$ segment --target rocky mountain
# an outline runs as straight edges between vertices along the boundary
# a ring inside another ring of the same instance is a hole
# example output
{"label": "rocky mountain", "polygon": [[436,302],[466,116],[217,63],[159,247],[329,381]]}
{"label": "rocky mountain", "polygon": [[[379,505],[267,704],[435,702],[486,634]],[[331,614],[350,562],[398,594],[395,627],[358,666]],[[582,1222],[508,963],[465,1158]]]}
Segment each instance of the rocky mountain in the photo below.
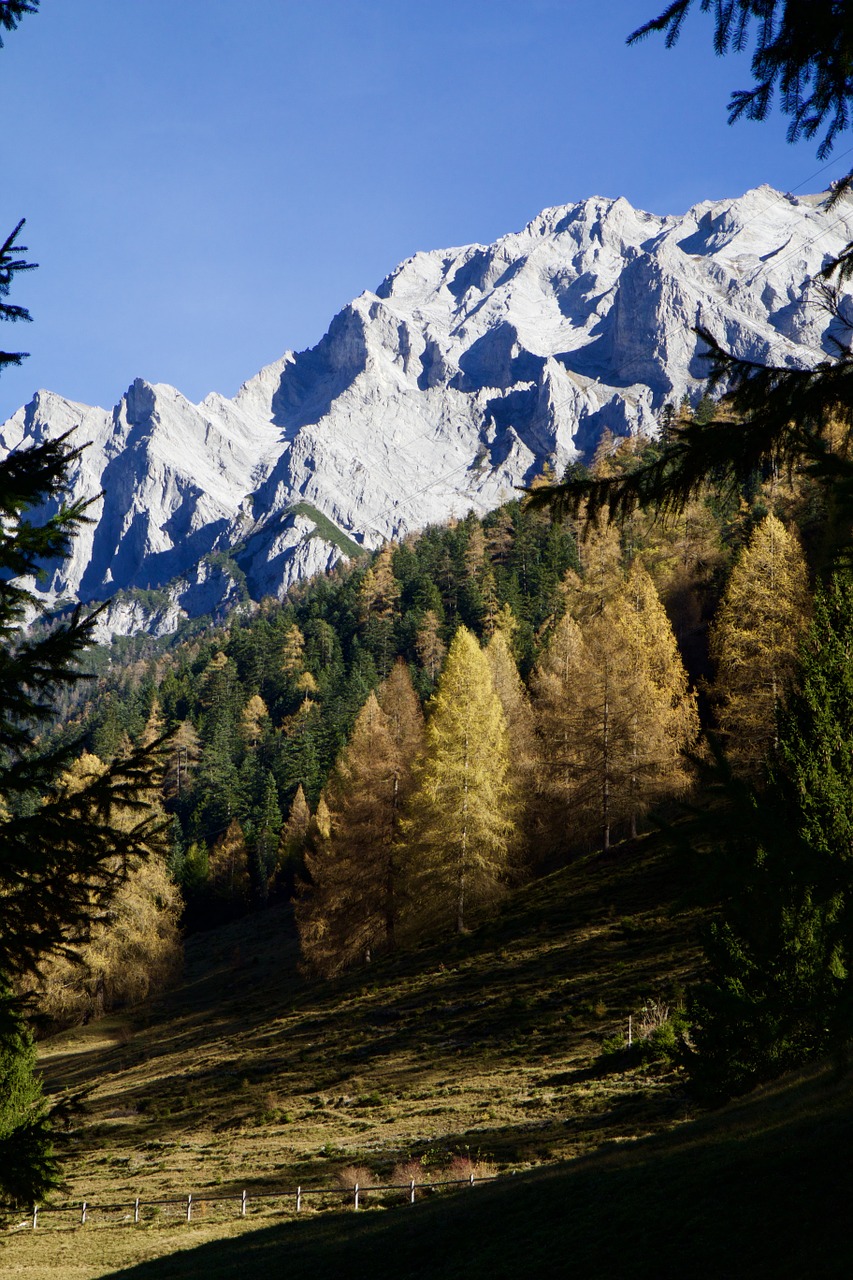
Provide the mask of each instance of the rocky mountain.
{"label": "rocky mountain", "polygon": [[762,186],[737,199],[701,203],[679,218],[636,211],[626,200],[597,198],[544,211],[523,229],[492,244],[418,253],[342,310],[314,349],[288,353],[244,384],[233,400],[213,393],[196,406],[171,387],[136,380],[114,410],[91,408],[42,390],[0,428],[2,452],[75,428],[75,442],[89,444],[73,472],[73,496],[95,497],[92,523],[78,539],[72,555],[36,587],[50,608],[69,602],[114,600],[102,620],[101,635],[173,631],[181,620],[284,592],[295,580],[428,523],[497,505],[550,461],[558,468],[592,450],[605,427],[617,434],[654,431],[663,404],[699,394],[705,372],[693,326],[703,325],[732,351],[760,361],[808,367],[830,350],[831,321],[807,293],[808,279],[853,236],[853,200],[846,198],[829,213],[816,195],[796,198]]}

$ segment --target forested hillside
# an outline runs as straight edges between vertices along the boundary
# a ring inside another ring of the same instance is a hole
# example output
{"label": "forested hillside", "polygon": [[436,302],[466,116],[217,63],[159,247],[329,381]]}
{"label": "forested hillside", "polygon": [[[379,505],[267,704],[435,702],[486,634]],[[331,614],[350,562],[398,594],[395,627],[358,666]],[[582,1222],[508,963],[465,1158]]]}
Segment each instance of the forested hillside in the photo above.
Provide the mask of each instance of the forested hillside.
{"label": "forested hillside", "polygon": [[[143,741],[166,735],[168,765],[160,803],[170,820],[170,873],[184,898],[184,924],[194,930],[295,895],[305,964],[327,974],[430,934],[464,929],[537,869],[637,834],[652,812],[672,812],[693,787],[701,718],[719,729],[733,760],[755,774],[772,735],[776,708],[790,680],[809,599],[808,575],[796,526],[815,548],[819,514],[812,494],[757,477],[751,490],[722,501],[710,491],[667,522],[639,512],[621,528],[556,522],[517,499],[478,520],[473,514],[356,558],[221,626],[165,641],[121,641],[97,654],[84,702],[64,705],[63,733],[85,726],[87,750],[105,762]],[[599,475],[630,468],[654,455],[657,444],[607,439],[593,464]],[[711,402],[702,401],[697,416],[713,414]]]}

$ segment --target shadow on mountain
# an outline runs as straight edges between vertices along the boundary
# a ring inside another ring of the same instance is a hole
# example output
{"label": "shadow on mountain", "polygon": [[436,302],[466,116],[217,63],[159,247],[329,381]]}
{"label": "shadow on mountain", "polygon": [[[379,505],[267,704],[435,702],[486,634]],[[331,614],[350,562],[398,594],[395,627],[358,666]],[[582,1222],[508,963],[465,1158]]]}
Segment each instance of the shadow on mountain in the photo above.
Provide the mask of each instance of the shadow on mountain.
{"label": "shadow on mountain", "polygon": [[504,389],[512,387],[519,383],[537,381],[544,366],[544,357],[538,356],[519,346],[519,336],[516,327],[507,322],[501,322],[477,339],[459,359],[460,372],[452,379],[450,386],[459,391],[474,392],[489,387]]}
{"label": "shadow on mountain", "polygon": [[327,333],[315,347],[297,354],[294,361],[286,366],[281,376],[279,385],[272,398],[272,422],[283,430],[285,439],[292,440],[302,427],[315,424],[327,415],[336,399],[346,391],[366,365],[367,349],[364,319],[354,307],[346,306],[333,320]]}

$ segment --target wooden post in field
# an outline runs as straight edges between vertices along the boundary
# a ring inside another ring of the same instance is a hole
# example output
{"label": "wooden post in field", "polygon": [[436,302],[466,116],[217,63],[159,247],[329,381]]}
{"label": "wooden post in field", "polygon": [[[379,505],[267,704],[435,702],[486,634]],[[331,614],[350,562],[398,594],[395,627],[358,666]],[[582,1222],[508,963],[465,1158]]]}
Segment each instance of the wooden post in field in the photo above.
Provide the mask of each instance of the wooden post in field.
{"label": "wooden post in field", "polygon": [[354,1188],[354,1206],[355,1210],[359,1210],[359,1185],[357,1181]]}
{"label": "wooden post in field", "polygon": [[470,1174],[469,1181],[472,1188],[475,1184],[475,1176],[473,1172]]}
{"label": "wooden post in field", "polygon": [[298,1185],[296,1195],[296,1211],[298,1214],[301,1210],[301,1203],[302,1197],[301,1186]]}
{"label": "wooden post in field", "polygon": [[33,1229],[35,1230],[38,1225],[38,1205],[34,1203],[33,1210]]}
{"label": "wooden post in field", "polygon": [[87,1203],[85,1200],[82,1202],[81,1213],[81,1225],[85,1225],[87,1217]]}
{"label": "wooden post in field", "polygon": [[137,1224],[139,1223],[139,1214],[140,1202],[139,1198],[136,1198],[134,1204],[134,1223]]}
{"label": "wooden post in field", "polygon": [[415,1182],[413,1178],[410,1182],[410,1203],[413,1204],[415,1203]]}
{"label": "wooden post in field", "polygon": [[633,1016],[629,1015],[628,1024],[628,1047],[631,1048],[632,1046],[632,1017]]}
{"label": "wooden post in field", "polygon": [[241,1204],[241,1216],[244,1217],[246,1216],[247,1201],[247,1193],[245,1189],[242,1191]]}
{"label": "wooden post in field", "polygon": [[187,1206],[186,1219],[188,1223],[191,1222],[192,1214],[192,1195],[188,1193],[187,1202]]}

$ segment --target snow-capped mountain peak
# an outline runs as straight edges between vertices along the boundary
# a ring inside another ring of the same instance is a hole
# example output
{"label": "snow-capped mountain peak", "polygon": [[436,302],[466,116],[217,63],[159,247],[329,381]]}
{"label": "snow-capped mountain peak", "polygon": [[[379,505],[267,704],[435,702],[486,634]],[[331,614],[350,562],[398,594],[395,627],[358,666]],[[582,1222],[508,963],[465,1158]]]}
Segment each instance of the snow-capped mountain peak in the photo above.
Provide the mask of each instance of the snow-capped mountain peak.
{"label": "snow-capped mountain peak", "polygon": [[680,218],[637,211],[624,199],[595,198],[543,210],[522,229],[493,243],[417,253],[341,310],[314,349],[285,355],[245,382],[232,400],[213,392],[195,406],[172,387],[135,380],[112,412],[82,405],[42,390],[0,428],[0,449],[7,451],[74,428],[74,442],[89,444],[72,471],[73,497],[95,497],[92,523],[78,537],[72,555],[37,587],[47,603],[102,600],[121,593],[104,618],[102,631],[172,630],[183,617],[283,592],[299,577],[330,567],[341,556],[473,508],[481,512],[504,500],[549,461],[558,468],[593,449],[602,432],[653,432],[662,405],[699,392],[706,373],[694,328],[702,325],[731,351],[767,363],[808,366],[826,357],[831,322],[806,296],[807,281],[853,236],[853,201],[845,199],[828,214],[819,196],[794,197],[762,186],[737,199],[701,202]]}

